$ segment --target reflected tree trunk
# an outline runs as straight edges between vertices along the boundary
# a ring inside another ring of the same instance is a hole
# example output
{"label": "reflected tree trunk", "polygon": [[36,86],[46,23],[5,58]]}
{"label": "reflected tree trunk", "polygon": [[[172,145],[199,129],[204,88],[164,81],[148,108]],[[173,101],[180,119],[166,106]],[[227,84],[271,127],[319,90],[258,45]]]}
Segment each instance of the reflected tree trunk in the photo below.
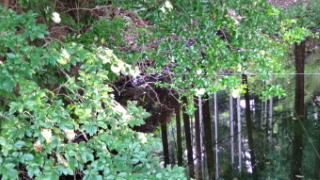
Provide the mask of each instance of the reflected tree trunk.
{"label": "reflected tree trunk", "polygon": [[232,95],[230,95],[229,100],[230,117],[230,137],[231,137],[230,141],[231,145],[230,143],[231,147],[231,160],[232,166],[233,168],[234,162],[234,126],[233,113],[234,115],[233,110],[233,99]]}
{"label": "reflected tree trunk", "polygon": [[302,130],[301,125],[304,121],[304,112],[305,108],[304,103],[304,65],[306,56],[305,55],[306,42],[304,41],[299,44],[295,43],[295,65],[296,69],[295,96],[295,108],[296,120],[294,120],[293,125],[293,138],[292,142],[291,165],[291,174],[290,176],[291,180],[300,180],[302,175]]}
{"label": "reflected tree trunk", "polygon": [[261,104],[256,106],[259,107],[260,105],[261,109],[260,108],[256,109],[254,118],[256,121],[257,128],[260,129],[262,128],[262,121],[263,123],[262,119],[263,119],[262,115],[263,107],[262,108],[263,104],[263,103],[259,101],[255,100],[255,103],[256,101],[258,105],[258,103]]}
{"label": "reflected tree trunk", "polygon": [[237,122],[238,132],[237,130],[238,134],[238,146],[239,160],[238,158],[239,164],[239,170],[241,173],[242,165],[242,150],[241,146],[242,144],[241,129],[241,112],[240,103],[240,99],[238,96],[237,101],[237,116],[238,124]]}
{"label": "reflected tree trunk", "polygon": [[[215,174],[214,155],[212,147],[213,146],[211,124],[210,111],[209,102],[210,101],[206,100],[203,105],[202,110],[203,119],[204,133],[204,143],[207,160],[207,168],[208,172],[209,180],[215,180]],[[204,98],[207,99],[207,97]]]}
{"label": "reflected tree trunk", "polygon": [[219,165],[218,167],[219,163],[218,154],[219,153],[218,148],[218,112],[217,97],[217,93],[215,93],[213,97],[214,97],[214,129],[215,137],[214,135],[215,141],[215,161],[216,165],[215,168],[216,172],[215,176],[217,180],[219,177]]}
{"label": "reflected tree trunk", "polygon": [[201,145],[202,147],[201,138],[201,116],[199,107],[201,107],[201,101],[200,97],[194,97],[195,101],[194,103],[196,107],[195,116],[195,127],[196,151],[197,168],[198,176],[197,180],[203,180],[202,165],[202,154]]}
{"label": "reflected tree trunk", "polygon": [[[315,161],[314,166],[313,179],[320,179],[320,154],[319,156],[320,148],[320,138],[318,138],[317,144],[317,148],[315,152]],[[320,107],[316,98],[315,96],[312,100],[313,100],[314,112],[314,122],[317,122],[318,120],[318,108]],[[320,137],[320,131],[318,134],[318,137]]]}
{"label": "reflected tree trunk", "polygon": [[[320,179],[320,154],[319,156],[320,148],[320,138],[319,138],[318,139],[318,143],[317,141],[318,145],[317,150],[315,153],[315,163],[314,168],[313,179]],[[320,137],[320,132],[318,136],[318,137]]]}
{"label": "reflected tree trunk", "polygon": [[243,74],[242,75],[242,80],[244,85],[246,85],[245,91],[246,91],[244,95],[245,101],[245,105],[246,122],[248,137],[248,141],[250,152],[251,159],[250,157],[252,169],[253,179],[256,180],[258,179],[257,174],[256,158],[255,155],[253,139],[252,126],[251,114],[250,105],[250,101],[248,84],[247,75]]}
{"label": "reflected tree trunk", "polygon": [[314,121],[318,121],[318,107],[316,106],[314,106]]}
{"label": "reflected tree trunk", "polygon": [[177,144],[177,156],[178,166],[183,166],[183,159],[182,155],[183,155],[182,149],[182,145],[181,128],[181,120],[180,116],[181,114],[180,109],[180,105],[178,102],[175,107],[176,121]]}
{"label": "reflected tree trunk", "polygon": [[[172,167],[176,164],[175,153],[175,142],[171,141],[170,144],[169,149],[170,147],[170,154],[169,152],[170,156],[170,163]],[[174,134],[173,130],[172,133],[173,134]]]}
{"label": "reflected tree trunk", "polygon": [[263,102],[263,106],[262,104],[263,110],[263,127],[264,125],[266,132],[266,136],[267,134],[267,132],[269,127],[268,126],[268,121],[267,123],[268,119],[268,115],[267,110],[268,110],[267,105],[268,101]]}
{"label": "reflected tree trunk", "polygon": [[270,102],[269,105],[269,127],[270,131],[269,138],[270,136],[270,141],[272,141],[273,131],[273,98],[272,98],[268,101]]}
{"label": "reflected tree trunk", "polygon": [[183,109],[183,117],[184,123],[185,135],[186,141],[187,153],[188,165],[190,178],[195,178],[194,165],[193,154],[192,141],[191,137],[190,120],[189,116],[186,112],[186,108],[184,107],[188,105],[188,101],[186,96],[182,97],[183,103],[184,104]]}

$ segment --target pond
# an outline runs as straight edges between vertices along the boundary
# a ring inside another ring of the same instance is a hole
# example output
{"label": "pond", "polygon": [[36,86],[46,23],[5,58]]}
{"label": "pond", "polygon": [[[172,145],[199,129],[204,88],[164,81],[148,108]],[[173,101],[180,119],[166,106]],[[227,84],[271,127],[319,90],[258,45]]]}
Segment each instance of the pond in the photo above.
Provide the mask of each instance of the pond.
{"label": "pond", "polygon": [[[275,179],[289,179],[296,164],[302,162],[298,166],[302,167],[301,174],[295,174],[294,179],[320,179],[320,140],[319,117],[320,97],[314,93],[310,93],[305,97],[304,110],[305,116],[297,116],[295,105],[294,92],[288,92],[287,97],[279,98],[275,97],[262,101],[258,95],[250,94],[250,120],[251,125],[248,126],[248,120],[246,114],[246,107],[245,98],[240,97],[236,98],[230,96],[228,92],[218,92],[210,97],[209,101],[210,117],[206,119],[200,106],[200,122],[194,116],[190,116],[190,133],[192,149],[193,165],[188,163],[188,146],[186,140],[188,135],[185,132],[184,124],[181,125],[182,133],[182,164],[189,169],[188,174],[190,173],[190,168],[194,168],[194,175],[195,179],[210,179],[210,173],[214,173],[211,177],[222,180],[258,179],[260,180]],[[177,138],[178,134],[176,121],[174,118],[168,127],[169,154],[170,164],[176,164],[179,158],[178,148],[179,144]],[[210,121],[211,136],[206,136],[206,121]],[[208,147],[211,147],[211,154],[208,155]],[[200,127],[197,133],[197,123],[199,123]],[[294,91],[294,88],[289,87],[286,89]],[[211,137],[210,145],[206,144]],[[196,99],[195,104],[200,102]],[[297,144],[297,138],[300,143]],[[201,104],[205,104],[202,100]]]}

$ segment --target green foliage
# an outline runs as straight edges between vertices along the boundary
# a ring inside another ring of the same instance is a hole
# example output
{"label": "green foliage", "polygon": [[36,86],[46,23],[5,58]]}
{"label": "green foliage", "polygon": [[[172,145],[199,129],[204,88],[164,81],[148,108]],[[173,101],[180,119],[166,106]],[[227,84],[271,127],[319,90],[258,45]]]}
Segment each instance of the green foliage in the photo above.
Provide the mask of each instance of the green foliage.
{"label": "green foliage", "polygon": [[[89,46],[94,43],[98,45],[108,44],[109,47],[113,49],[115,47],[125,43],[123,39],[123,35],[124,33],[123,31],[125,27],[124,21],[121,17],[117,17],[112,20],[101,19],[96,21],[92,24],[93,28],[89,31],[83,34],[79,35],[75,38],[77,42],[78,42],[85,46]],[[71,42],[75,39],[70,39]]]}
{"label": "green foliage", "polygon": [[19,0],[18,2],[20,6],[20,7],[24,8],[28,10],[32,10],[37,13],[46,18],[51,18],[51,14],[54,10],[54,7],[52,10],[51,6],[52,7],[56,6],[55,5],[52,1],[46,0],[40,2],[39,0]]}
{"label": "green foliage", "polygon": [[267,91],[262,92],[263,96],[267,98],[268,99],[272,98],[274,96],[278,96],[278,98],[285,96],[286,94],[285,92],[280,85],[275,86],[267,85],[266,90]]}
{"label": "green foliage", "polygon": [[293,19],[298,22],[297,23],[296,26],[305,27],[311,29],[312,29],[318,26],[320,22],[320,19],[318,15],[320,12],[320,6],[317,0],[312,0],[309,2],[303,2],[297,3],[290,7],[286,9],[283,13],[284,19]]}
{"label": "green foliage", "polygon": [[300,43],[308,36],[316,37],[315,36],[309,29],[308,29],[304,27],[298,26],[297,25],[298,22],[297,19],[288,19],[283,22],[282,30],[281,28],[280,33],[282,34],[283,40],[291,44],[296,43]]}
{"label": "green foliage", "polygon": [[[153,23],[157,24],[156,28],[150,30],[159,38],[168,39],[160,41],[158,49],[147,52],[147,56],[155,60],[159,71],[165,66],[174,66],[170,69],[174,75],[172,79],[172,84],[163,83],[162,85],[181,90],[182,94],[191,97],[199,92],[200,89],[205,89],[205,92],[210,93],[216,92],[223,89],[231,89],[241,85],[241,74],[251,73],[256,75],[255,79],[266,81],[271,77],[271,73],[281,72],[282,68],[280,61],[284,58],[287,47],[281,40],[272,38],[277,35],[278,30],[281,26],[280,22],[281,14],[280,10],[273,7],[263,1],[224,1],[223,3],[202,1],[175,1],[172,8],[167,8],[164,14],[160,8],[166,6],[165,4],[159,5],[149,6],[147,12],[141,12],[142,15],[151,19]],[[281,88],[277,87],[268,94],[284,95]],[[171,37],[176,35],[178,38]]]}
{"label": "green foliage", "polygon": [[[134,77],[139,73],[136,68],[124,62],[134,63],[149,58],[153,60],[155,68],[151,71],[162,71],[170,75],[170,81],[156,84],[173,88],[190,99],[194,97],[227,89],[234,89],[242,93],[245,87],[242,83],[241,74],[249,74],[249,83],[268,83],[273,73],[281,72],[284,67],[283,61],[288,47],[284,42],[293,43],[302,41],[306,36],[313,35],[307,28],[315,28],[318,23],[317,9],[307,6],[297,15],[289,11],[284,13],[262,0],[235,1],[231,0],[217,2],[192,0],[185,1],[179,0],[170,3],[166,1],[112,1],[112,5],[121,7],[120,10],[132,10],[132,14],[138,13],[144,19],[148,19],[153,26],[135,27],[126,21],[125,13],[119,13],[112,17],[87,17],[90,5],[103,5],[111,2],[103,0],[76,2],[77,8],[64,11],[61,15],[63,25],[76,29],[74,34],[70,34],[60,42],[48,40],[47,26],[36,22],[39,13],[48,25],[52,24],[51,17],[56,5],[52,1],[19,0],[20,7],[35,10],[18,14],[11,10],[6,10],[0,5],[0,64],[1,68],[0,82],[0,115],[1,121],[0,136],[0,173],[3,179],[17,179],[19,166],[25,167],[29,177],[36,179],[58,179],[62,174],[71,175],[79,171],[83,172],[83,179],[185,179],[183,168],[175,167],[161,168],[155,152],[162,147],[159,141],[149,135],[133,131],[131,127],[143,124],[143,119],[149,116],[136,102],[128,102],[126,108],[115,101],[111,85],[120,73]],[[274,83],[257,89],[264,97],[285,96],[282,86]],[[133,40],[142,50],[136,50],[124,39],[130,32]],[[157,41],[155,48],[145,48],[148,43],[153,40]],[[194,105],[187,105],[187,113],[192,114]],[[83,30],[86,24],[90,24],[89,29]],[[133,21],[141,17],[128,17]],[[307,16],[311,12],[310,18],[300,18]],[[127,48],[125,52],[119,46]]]}
{"label": "green foliage", "polygon": [[[83,172],[83,179],[185,179],[182,167],[175,167],[162,169],[159,164],[159,160],[152,152],[161,148],[159,141],[149,135],[133,131],[130,127],[144,123],[143,118],[150,116],[142,108],[137,106],[135,102],[129,102],[126,109],[115,101],[112,95],[113,90],[108,84],[112,83],[116,75],[112,67],[124,63],[115,56],[111,50],[93,45],[89,46],[73,42],[60,44],[55,42],[48,42],[40,48],[32,44],[36,41],[43,40],[48,33],[45,25],[37,24],[35,20],[37,14],[30,12],[18,14],[10,10],[0,14],[0,26],[2,35],[0,39],[1,53],[1,80],[0,93],[1,107],[0,115],[1,121],[0,136],[0,174],[2,179],[17,179],[19,174],[17,168],[21,166],[26,168],[28,176],[35,179],[58,179],[62,174],[72,175],[78,170]],[[70,131],[76,135],[73,141],[67,140],[67,135]],[[1,13],[4,8],[0,6]],[[130,71],[129,67],[124,71]]]}
{"label": "green foliage", "polygon": [[[1,35],[0,39],[1,66],[1,74],[0,78],[3,83],[0,85],[0,89],[10,94],[12,92],[12,88],[19,82],[23,83],[27,80],[24,78],[32,78],[35,73],[35,69],[41,68],[45,65],[50,63],[49,58],[54,55],[51,55],[44,57],[44,54],[47,54],[46,50],[42,48],[34,46],[29,45],[29,41],[34,41],[38,38],[42,38],[48,33],[46,30],[46,26],[42,24],[37,25],[35,20],[36,14],[30,11],[24,14],[17,15],[14,11],[8,10],[0,16],[1,21],[0,26]],[[3,6],[0,6],[0,11],[4,12]],[[8,22],[8,18],[10,21]]]}
{"label": "green foliage", "polygon": [[320,11],[320,7],[318,2],[313,0],[309,2],[303,2],[297,3],[288,8],[283,11],[283,18],[282,18],[280,34],[282,35],[283,40],[291,44],[295,43],[299,43],[305,39],[306,37],[310,36],[316,39],[318,35],[313,33],[318,31],[317,29],[320,22],[319,16],[318,15]]}

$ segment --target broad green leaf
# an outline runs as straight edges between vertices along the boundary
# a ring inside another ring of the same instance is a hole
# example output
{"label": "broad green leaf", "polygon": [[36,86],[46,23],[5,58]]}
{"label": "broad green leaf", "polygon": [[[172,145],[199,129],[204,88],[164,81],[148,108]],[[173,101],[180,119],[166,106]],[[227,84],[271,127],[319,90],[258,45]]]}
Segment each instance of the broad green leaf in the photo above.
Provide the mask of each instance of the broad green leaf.
{"label": "broad green leaf", "polygon": [[31,154],[24,154],[20,157],[20,161],[23,162],[28,161],[34,159],[34,156]]}
{"label": "broad green leaf", "polygon": [[17,148],[18,149],[19,149],[25,145],[25,142],[20,140],[18,141],[13,145]]}

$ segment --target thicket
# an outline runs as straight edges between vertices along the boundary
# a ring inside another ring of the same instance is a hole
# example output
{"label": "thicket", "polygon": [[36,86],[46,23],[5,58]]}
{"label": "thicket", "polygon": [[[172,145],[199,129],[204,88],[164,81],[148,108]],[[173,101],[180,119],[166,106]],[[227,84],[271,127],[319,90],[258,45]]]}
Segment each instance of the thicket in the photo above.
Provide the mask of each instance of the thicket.
{"label": "thicket", "polygon": [[[128,101],[125,107],[114,99],[123,91],[116,86],[115,82],[123,80],[133,82],[134,78],[142,81],[144,76],[152,74],[163,74],[168,80],[156,83],[170,89],[181,96],[186,95],[190,97],[215,92],[222,89],[245,89],[241,83],[241,74],[251,72],[259,75],[252,80],[259,79],[266,82],[271,75],[270,72],[279,72],[282,68],[281,61],[288,46],[274,37],[280,37],[288,41],[299,41],[310,33],[306,29],[300,28],[288,35],[288,30],[294,22],[280,22],[280,10],[260,0],[254,1],[173,1],[102,1],[55,1],[19,0],[15,5],[7,4],[8,9],[0,5],[0,82],[0,118],[0,145],[1,149],[0,162],[0,171],[1,179],[17,179],[18,177],[30,179],[56,179],[68,175],[86,179],[185,179],[184,168],[175,166],[163,168],[159,165],[159,157],[160,141],[149,134],[134,131],[131,129],[144,123],[143,119],[151,115],[135,102]],[[270,85],[262,91],[265,96],[285,94],[279,85]]]}

